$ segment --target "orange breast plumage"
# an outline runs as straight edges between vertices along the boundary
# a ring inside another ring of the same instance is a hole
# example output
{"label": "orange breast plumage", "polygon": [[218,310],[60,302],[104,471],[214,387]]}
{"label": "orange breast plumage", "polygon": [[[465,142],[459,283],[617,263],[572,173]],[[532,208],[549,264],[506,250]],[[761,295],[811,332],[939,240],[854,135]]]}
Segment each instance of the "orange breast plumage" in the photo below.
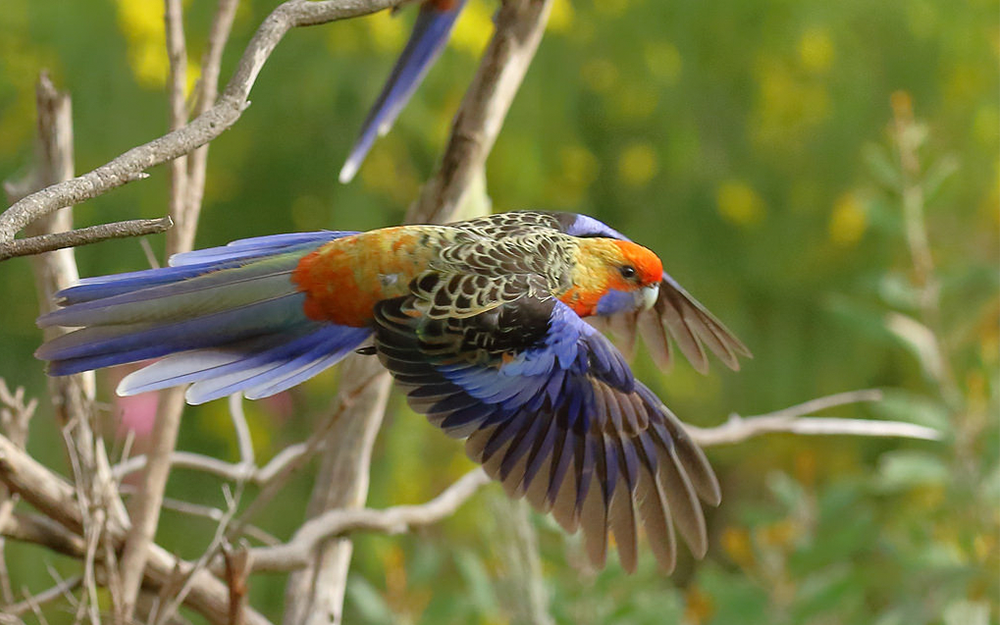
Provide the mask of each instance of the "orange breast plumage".
{"label": "orange breast plumage", "polygon": [[293,280],[305,295],[304,312],[310,319],[361,328],[370,324],[374,306],[379,300],[405,295],[409,281],[426,268],[433,254],[429,247],[421,244],[423,234],[420,227],[399,227],[379,230],[334,240],[302,258],[293,274]]}

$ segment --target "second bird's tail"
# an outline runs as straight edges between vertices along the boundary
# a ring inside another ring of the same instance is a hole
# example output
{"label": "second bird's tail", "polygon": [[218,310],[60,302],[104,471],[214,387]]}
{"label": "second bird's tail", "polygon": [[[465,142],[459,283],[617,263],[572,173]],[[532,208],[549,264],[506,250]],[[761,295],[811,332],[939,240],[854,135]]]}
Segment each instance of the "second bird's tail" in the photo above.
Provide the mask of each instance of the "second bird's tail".
{"label": "second bird's tail", "polygon": [[117,390],[123,396],[189,383],[187,401],[197,404],[242,391],[251,399],[269,396],[302,382],[342,359],[367,339],[371,330],[313,321],[303,313],[304,295],[291,279],[300,258],[333,239],[356,234],[352,232],[317,232],[269,236],[238,241],[225,246],[176,255],[168,267],[87,279],[56,294],[62,308],[38,318],[40,327],[57,326],[81,328],[41,345],[35,356],[48,361],[50,375],[61,375],[156,358],[166,357],[124,378]]}

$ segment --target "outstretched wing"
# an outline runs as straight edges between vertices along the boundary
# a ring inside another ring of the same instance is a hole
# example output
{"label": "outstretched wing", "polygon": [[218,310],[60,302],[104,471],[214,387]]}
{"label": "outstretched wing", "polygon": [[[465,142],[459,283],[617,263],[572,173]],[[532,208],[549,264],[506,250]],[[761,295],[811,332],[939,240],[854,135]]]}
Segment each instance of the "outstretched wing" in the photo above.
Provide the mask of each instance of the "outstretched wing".
{"label": "outstretched wing", "polygon": [[436,290],[432,301],[423,289],[415,288],[412,295],[381,302],[375,309],[375,345],[381,360],[407,392],[410,404],[454,438],[465,438],[467,452],[514,497],[525,496],[539,511],[550,511],[567,532],[582,528],[590,560],[600,567],[606,559],[608,530],[613,531],[623,567],[634,571],[637,558],[637,531],[641,520],[660,565],[672,571],[676,558],[674,522],[696,556],[707,550],[706,528],[698,497],[714,506],[720,499],[718,483],[704,455],[687,435],[678,419],[644,386],[635,379],[623,358],[604,336],[582,321],[572,310],[534,286],[528,276],[506,281],[505,291],[516,296],[475,315],[443,317],[429,313],[444,308],[443,298],[451,289]]}
{"label": "outstretched wing", "polygon": [[[668,273],[664,272],[657,301],[651,310],[609,316],[588,318],[588,322],[604,331],[611,331],[620,347],[630,356],[637,332],[641,334],[656,364],[665,370],[672,365],[672,350],[668,335],[697,371],[706,373],[709,366],[706,347],[731,369],[739,370],[739,357],[752,357],[751,352],[733,333],[692,296]],[[630,241],[626,236],[600,221],[589,216],[570,213],[551,213],[539,211],[515,211],[464,222],[462,226],[490,236],[499,237],[527,228],[548,227],[576,237],[604,237]]]}

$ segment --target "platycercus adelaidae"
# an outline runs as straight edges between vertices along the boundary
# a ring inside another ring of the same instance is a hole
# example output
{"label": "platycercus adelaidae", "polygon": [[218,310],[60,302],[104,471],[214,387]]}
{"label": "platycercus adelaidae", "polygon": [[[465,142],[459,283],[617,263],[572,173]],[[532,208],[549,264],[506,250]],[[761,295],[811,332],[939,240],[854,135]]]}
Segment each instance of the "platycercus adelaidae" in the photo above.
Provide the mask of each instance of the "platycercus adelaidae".
{"label": "platycercus adelaidae", "polygon": [[514,497],[525,496],[538,510],[549,511],[568,532],[582,527],[589,556],[597,566],[605,561],[608,531],[613,531],[624,568],[636,568],[638,524],[642,522],[659,563],[670,571],[676,562],[673,522],[697,556],[707,551],[706,528],[698,499],[716,506],[720,499],[719,485],[707,460],[669,409],[635,377],[617,348],[583,319],[627,316],[637,323],[654,357],[669,360],[668,332],[698,370],[707,366],[705,346],[734,370],[747,348],[667,274],[655,254],[593,218],[565,213],[513,212],[445,225],[402,226],[366,232],[319,232],[266,236],[174,256],[169,267],[83,280],[58,294],[62,308],[40,317],[39,325],[81,328],[45,343],[37,352],[55,376],[154,358],[162,359],[125,377],[117,391],[126,395],[188,383],[187,400],[196,404],[242,391],[249,398],[266,397],[304,381],[354,351],[374,352],[408,394],[410,405],[451,436],[466,440],[466,451]]}
{"label": "platycercus adelaidae", "polygon": [[340,181],[345,183],[351,181],[377,137],[385,135],[391,128],[401,111],[422,81],[426,73],[445,47],[458,16],[467,0],[426,0],[422,3],[409,39],[375,103],[368,114],[357,139],[339,175]]}

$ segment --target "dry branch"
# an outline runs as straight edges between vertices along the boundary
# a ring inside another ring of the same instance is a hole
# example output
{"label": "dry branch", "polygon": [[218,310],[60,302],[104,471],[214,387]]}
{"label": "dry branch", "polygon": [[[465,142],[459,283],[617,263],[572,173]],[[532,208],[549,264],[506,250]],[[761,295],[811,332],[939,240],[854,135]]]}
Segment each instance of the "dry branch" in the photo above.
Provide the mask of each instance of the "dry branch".
{"label": "dry branch", "polygon": [[[186,99],[185,95],[187,79],[187,56],[185,36],[183,24],[183,9],[181,0],[165,0],[164,26],[169,67],[168,86],[169,120],[169,131],[175,131],[183,127],[187,121]],[[181,251],[188,251],[193,243],[194,234],[196,225],[189,215],[187,200],[188,196],[187,154],[182,154],[170,162],[170,188],[169,215],[178,226],[167,235],[167,255]],[[190,237],[178,238],[182,232]]]}
{"label": "dry branch", "polygon": [[87,245],[113,239],[137,237],[168,231],[174,224],[169,216],[157,219],[140,219],[109,223],[62,232],[34,236],[16,240],[3,247],[0,253],[0,261],[15,257],[36,255],[51,251]]}
{"label": "dry branch", "polygon": [[[79,558],[85,556],[86,544],[79,536],[82,529],[82,513],[78,504],[73,486],[38,463],[4,436],[0,436],[0,480],[46,517],[58,523],[52,534],[64,537],[63,543],[71,546]],[[223,582],[202,569],[194,574],[191,590],[184,603],[214,623],[226,623],[228,616],[228,590]],[[153,543],[149,550],[149,556],[144,575],[145,583],[157,588],[173,582],[179,572],[182,576],[191,570],[192,564],[177,558]],[[109,519],[105,536],[115,550],[121,547],[125,534],[124,528],[113,519]],[[258,613],[248,608],[244,613],[247,625],[265,625],[269,622]],[[97,550],[96,557],[97,562],[103,562],[105,551]],[[39,532],[44,526],[36,523],[32,529]],[[44,540],[31,541],[49,545],[47,534]],[[22,520],[30,517],[17,517]]]}
{"label": "dry branch", "polygon": [[717,445],[737,443],[762,434],[782,432],[807,435],[849,435],[883,437],[898,437],[931,440],[939,440],[942,434],[934,429],[910,423],[890,421],[835,418],[805,417],[810,413],[832,407],[862,402],[872,402],[881,400],[883,394],[878,390],[862,390],[842,393],[813,400],[771,413],[748,417],[732,414],[727,422],[719,426],[704,428],[686,425],[687,429],[696,443],[704,447]]}
{"label": "dry branch", "polygon": [[[202,59],[200,80],[197,86],[197,95],[193,115],[197,117],[205,113],[216,101],[218,94],[218,83],[223,51],[228,40],[238,0],[219,0],[209,32],[206,51]],[[209,144],[205,144],[189,154],[187,164],[187,182],[186,211],[189,217],[189,221],[178,227],[177,239],[180,243],[180,247],[188,247],[193,245],[195,229],[201,209],[205,185]]]}
{"label": "dry branch", "polygon": [[[294,570],[306,566],[314,559],[317,547],[325,541],[351,532],[368,531],[396,534],[437,523],[451,515],[481,487],[491,481],[481,469],[477,468],[469,472],[431,501],[418,505],[392,507],[384,510],[364,509],[344,509],[330,510],[308,521],[297,530],[291,540],[285,544],[251,549],[252,562],[250,569],[254,572],[270,572]],[[213,570],[221,570],[223,564],[219,558],[213,564]]]}
{"label": "dry branch", "polygon": [[19,616],[34,610],[38,607],[65,596],[78,588],[82,583],[83,579],[79,575],[60,582],[54,586],[42,592],[32,595],[23,601],[4,606],[0,612],[0,623],[18,625],[23,623]]}

